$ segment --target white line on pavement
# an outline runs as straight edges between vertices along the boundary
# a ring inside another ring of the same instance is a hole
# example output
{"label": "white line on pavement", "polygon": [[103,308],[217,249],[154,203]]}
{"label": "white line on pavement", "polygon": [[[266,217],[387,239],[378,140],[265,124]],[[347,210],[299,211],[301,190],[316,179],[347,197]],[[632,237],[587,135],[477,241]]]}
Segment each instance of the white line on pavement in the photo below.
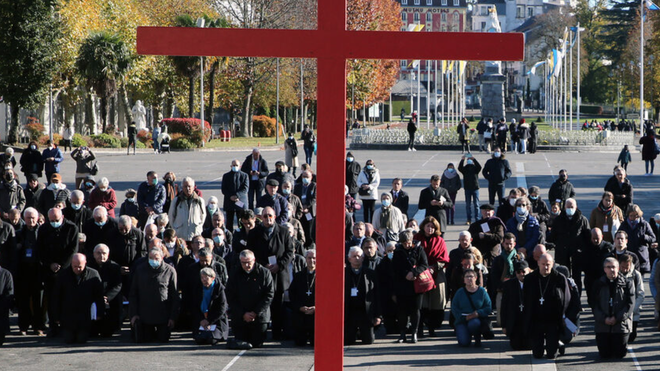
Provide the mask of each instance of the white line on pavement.
{"label": "white line on pavement", "polygon": [[438,155],[438,153],[436,153],[436,154],[430,157],[422,166],[423,167],[427,165],[430,161]]}
{"label": "white line on pavement", "polygon": [[550,169],[550,174],[553,180],[553,182],[555,181],[555,177],[553,173],[552,172],[552,168],[548,159],[546,155],[544,153],[543,156],[549,169]]}
{"label": "white line on pavement", "polygon": [[527,188],[527,184],[525,174],[525,168],[524,163],[520,162],[516,162],[516,173],[517,187],[522,187]]}
{"label": "white line on pavement", "polygon": [[232,361],[227,364],[221,371],[226,371],[237,362],[240,357],[246,352],[246,350],[242,350],[239,354],[232,359]]}
{"label": "white line on pavement", "polygon": [[420,171],[421,170],[416,170],[413,174],[403,185],[403,186],[407,186],[410,181],[415,178],[415,177]]}
{"label": "white line on pavement", "polygon": [[419,209],[415,215],[414,215],[413,219],[415,219],[419,224],[424,219],[425,211],[426,210],[421,209],[420,210]]}
{"label": "white line on pavement", "polygon": [[630,347],[627,348],[630,354],[631,355],[637,370],[640,371],[642,371],[642,369],[637,359],[632,347],[628,346]]}
{"label": "white line on pavement", "polygon": [[217,177],[219,178],[212,179],[212,180],[200,183],[198,183],[199,186],[208,184],[216,182],[222,179],[222,177]]}

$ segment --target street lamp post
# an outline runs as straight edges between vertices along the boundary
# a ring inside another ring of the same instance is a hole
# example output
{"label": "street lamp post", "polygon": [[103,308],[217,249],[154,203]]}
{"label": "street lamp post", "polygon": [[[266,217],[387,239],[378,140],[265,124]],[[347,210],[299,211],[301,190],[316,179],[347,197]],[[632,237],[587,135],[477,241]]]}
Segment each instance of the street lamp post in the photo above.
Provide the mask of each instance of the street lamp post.
{"label": "street lamp post", "polygon": [[[200,83],[200,116],[202,135],[202,147],[206,146],[205,145],[205,133],[204,110],[204,58],[203,55],[200,59],[200,70],[201,74],[200,75],[201,78]],[[196,24],[200,28],[204,28],[205,24],[205,18],[198,18]]]}

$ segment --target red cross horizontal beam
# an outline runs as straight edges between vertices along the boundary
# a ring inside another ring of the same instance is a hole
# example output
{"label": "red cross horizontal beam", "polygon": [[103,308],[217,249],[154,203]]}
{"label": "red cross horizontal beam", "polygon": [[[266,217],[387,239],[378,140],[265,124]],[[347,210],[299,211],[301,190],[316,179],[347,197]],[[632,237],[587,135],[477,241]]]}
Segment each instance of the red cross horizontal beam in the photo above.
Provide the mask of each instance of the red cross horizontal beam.
{"label": "red cross horizontal beam", "polygon": [[524,56],[524,33],[420,32],[347,31],[243,29],[162,27],[137,27],[137,50],[139,54],[193,56],[273,57],[288,58],[325,58],[370,59],[485,60],[511,61],[522,60]]}

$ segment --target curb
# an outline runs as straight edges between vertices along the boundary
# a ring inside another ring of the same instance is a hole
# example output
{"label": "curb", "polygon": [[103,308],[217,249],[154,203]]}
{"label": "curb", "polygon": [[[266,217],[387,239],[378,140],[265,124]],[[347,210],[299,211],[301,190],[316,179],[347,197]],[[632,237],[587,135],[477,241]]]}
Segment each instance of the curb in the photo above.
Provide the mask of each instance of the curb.
{"label": "curb", "polygon": [[[537,152],[575,152],[573,153],[588,152],[617,153],[621,152],[621,148],[604,146],[537,146]],[[357,144],[351,143],[349,147],[352,150],[394,150],[407,151],[407,145],[403,144],[369,144],[361,143]],[[461,151],[461,145],[430,145],[415,145],[415,149],[426,151]],[[476,152],[478,151],[478,146],[472,145],[469,147]]]}

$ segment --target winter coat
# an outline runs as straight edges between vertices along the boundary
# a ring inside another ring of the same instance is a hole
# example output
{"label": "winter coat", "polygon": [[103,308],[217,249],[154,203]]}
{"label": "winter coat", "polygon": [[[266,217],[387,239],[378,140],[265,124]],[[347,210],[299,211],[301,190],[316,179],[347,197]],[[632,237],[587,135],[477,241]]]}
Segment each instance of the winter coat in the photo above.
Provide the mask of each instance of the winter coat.
{"label": "winter coat", "polygon": [[91,150],[87,150],[89,153],[84,155],[80,147],[72,151],[70,155],[75,160],[76,164],[76,174],[90,174],[93,166],[92,161],[95,161],[95,156]]}
{"label": "winter coat", "polygon": [[641,273],[646,273],[650,272],[649,249],[651,244],[657,239],[652,230],[650,224],[645,220],[639,217],[639,221],[635,227],[632,227],[627,219],[623,221],[619,229],[626,232],[628,235],[628,240],[627,249],[637,254],[640,261],[640,269]]}
{"label": "winter coat", "polygon": [[229,311],[232,321],[243,321],[243,315],[248,312],[255,312],[257,315],[256,321],[261,324],[265,324],[270,321],[270,306],[274,297],[275,289],[271,272],[260,264],[255,262],[253,269],[248,273],[240,266],[236,267],[230,275],[226,290],[226,295],[230,310]]}
{"label": "winter coat", "polygon": [[[230,210],[241,211],[248,207],[249,174],[241,171],[235,172],[231,171],[224,174],[223,173],[221,189],[224,196],[223,201],[223,209],[226,211]],[[238,207],[235,202],[231,200],[231,196],[237,196],[238,200],[243,203],[243,207]]]}
{"label": "winter coat", "polygon": [[363,184],[369,185],[369,191],[368,195],[359,195],[360,199],[365,200],[375,200],[379,199],[380,195],[378,192],[378,187],[380,183],[380,177],[378,169],[374,169],[374,173],[370,181],[366,168],[360,172],[357,182],[359,190]]}
{"label": "winter coat", "polygon": [[[615,287],[616,293],[613,298],[612,307],[610,312],[609,302],[611,297],[610,290],[610,281],[604,274],[594,285],[591,305],[593,312],[595,325],[594,329],[596,333],[630,333],[632,329],[634,306],[635,301],[633,283],[626,280],[620,273],[615,280]],[[605,324],[605,319],[612,316],[616,317],[616,324],[612,326]]]}
{"label": "winter coat", "polygon": [[548,243],[553,243],[554,245],[547,244],[551,247],[554,246],[555,252],[555,260],[558,264],[569,265],[571,257],[581,259],[582,247],[590,241],[590,227],[589,222],[578,208],[570,220],[564,210],[554,221],[552,229],[548,239]]}
{"label": "winter coat", "polygon": [[12,209],[17,209],[21,212],[24,208],[26,203],[25,195],[23,189],[15,179],[10,182],[3,181],[0,184],[0,212],[8,213]]}
{"label": "winter coat", "polygon": [[496,158],[494,157],[486,161],[482,173],[485,179],[488,180],[489,184],[494,184],[499,185],[504,183],[512,175],[512,171],[509,164],[508,160],[501,158]]}
{"label": "winter coat", "polygon": [[453,176],[449,175],[446,170],[442,176],[440,186],[446,189],[451,194],[458,192],[462,188],[461,181],[460,177],[456,171],[453,172]]}
{"label": "winter coat", "polygon": [[354,160],[353,162],[346,162],[346,185],[348,188],[348,194],[354,194],[358,193],[358,178],[361,173],[362,169],[360,164]]}
{"label": "winter coat", "polygon": [[608,214],[604,213],[598,206],[591,211],[589,222],[590,228],[600,228],[603,233],[603,239],[608,242],[613,243],[614,241],[614,236],[624,219],[621,209],[614,205]]}
{"label": "winter coat", "polygon": [[463,185],[466,190],[471,191],[479,189],[479,174],[482,169],[482,167],[476,159],[477,158],[471,158],[473,162],[472,166],[464,164],[465,160],[461,159],[458,166],[458,171],[463,174]]}
{"label": "winter coat", "polygon": [[623,183],[619,183],[618,179],[614,175],[608,179],[608,180],[604,188],[605,191],[611,192],[614,196],[614,201],[615,205],[619,207],[625,215],[629,205],[633,203],[633,186],[629,179],[625,178]]}
{"label": "winter coat", "polygon": [[103,297],[103,285],[98,271],[87,266],[78,278],[71,268],[63,270],[57,279],[53,296],[55,300],[53,307],[53,314],[54,320],[59,321],[63,329],[88,329],[92,320],[91,315],[91,305],[95,302],[98,318],[102,317],[104,312],[105,305]]}
{"label": "winter coat", "polygon": [[295,138],[287,138],[285,141],[285,164],[290,168],[299,166],[298,157],[298,147]]}
{"label": "winter coat", "polygon": [[558,178],[550,187],[548,199],[551,204],[559,200],[563,209],[563,203],[569,198],[573,198],[575,195],[574,186],[568,181],[563,182]]}
{"label": "winter coat", "polygon": [[115,216],[115,209],[117,202],[116,195],[114,189],[109,187],[105,192],[102,191],[97,187],[92,190],[90,194],[89,207],[92,211],[96,206],[103,206],[108,212],[108,216],[114,218]]}
{"label": "winter coat", "polygon": [[652,161],[656,159],[657,155],[657,146],[656,141],[654,136],[644,136],[638,141],[642,146],[642,160],[647,161]]}
{"label": "winter coat", "polygon": [[205,201],[194,193],[189,198],[182,194],[174,198],[170,206],[168,214],[171,226],[177,232],[177,236],[181,238],[185,241],[191,241],[194,236],[201,235],[206,215],[206,210]]}
{"label": "winter coat", "polygon": [[[45,166],[45,170],[47,174],[54,173],[59,173],[60,169],[59,165],[63,160],[63,156],[61,151],[57,147],[53,147],[51,150],[47,148],[43,150],[42,155],[43,162]],[[55,159],[52,161],[46,161],[46,159],[50,158],[52,157]]]}
{"label": "winter coat", "polygon": [[37,174],[38,177],[41,177],[43,172],[44,166],[44,161],[41,153],[37,150],[32,150],[28,148],[22,154],[19,161],[21,166],[21,170],[25,175],[33,173],[33,174]]}
{"label": "winter coat", "polygon": [[158,268],[152,268],[149,264],[145,262],[136,267],[131,283],[129,298],[129,319],[137,315],[144,324],[153,325],[160,325],[167,324],[169,320],[175,320],[179,317],[180,303],[179,294],[177,290],[177,275],[175,269],[163,261]]}

